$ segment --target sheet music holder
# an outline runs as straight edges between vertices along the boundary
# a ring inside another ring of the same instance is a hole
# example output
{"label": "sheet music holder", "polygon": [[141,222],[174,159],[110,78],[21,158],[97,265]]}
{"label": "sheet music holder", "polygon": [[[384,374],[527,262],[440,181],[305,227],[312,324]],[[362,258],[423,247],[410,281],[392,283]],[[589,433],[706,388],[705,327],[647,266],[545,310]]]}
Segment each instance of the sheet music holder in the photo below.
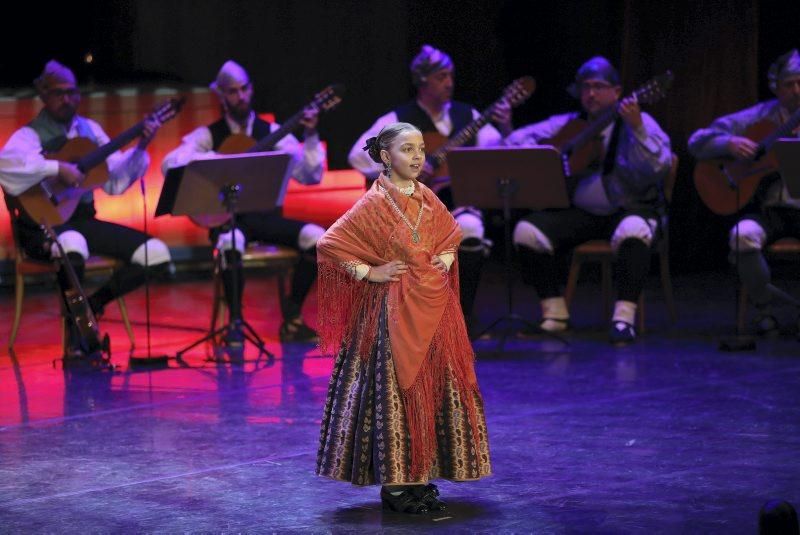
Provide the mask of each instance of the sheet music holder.
{"label": "sheet music holder", "polygon": [[[235,212],[240,213],[271,210],[283,204],[289,177],[291,155],[281,151],[273,152],[220,155],[212,159],[196,160],[183,167],[171,168],[167,173],[155,213],[156,217],[169,214],[175,216],[223,215],[227,210],[220,195],[221,188],[228,183],[233,176],[242,187]],[[253,177],[245,183],[244,177]]]}
{"label": "sheet music holder", "polygon": [[[524,324],[537,331],[566,343],[564,339],[555,334],[541,330],[538,326],[513,312],[511,213],[512,208],[532,209],[565,208],[570,206],[560,151],[551,146],[528,147],[457,148],[450,151],[447,158],[451,177],[451,184],[454,203],[458,206],[472,206],[483,209],[503,209],[505,237],[505,260],[508,310],[506,315],[495,320],[477,336],[484,334],[503,322]],[[501,348],[510,333],[510,329],[505,332]]]}
{"label": "sheet music holder", "polygon": [[509,180],[512,189],[509,208],[538,210],[550,208],[566,208],[570,206],[560,152],[555,147],[545,145],[533,147],[503,147],[481,148],[470,147],[453,149],[448,154],[448,165],[452,179],[451,186],[454,200],[457,206],[473,206],[484,209],[504,209],[504,199],[498,188],[498,180]]}
{"label": "sheet music holder", "polygon": [[794,198],[800,198],[800,139],[796,138],[781,138],[775,143],[774,148],[776,156],[778,161],[780,173],[790,195]]}
{"label": "sheet music holder", "polygon": [[[184,168],[177,168],[174,173],[168,172],[158,205],[157,216],[168,213],[172,215],[203,216],[226,214],[230,216],[230,225],[234,241],[232,248],[236,250],[236,214],[249,212],[270,211],[282,205],[289,178],[291,155],[280,151],[271,152],[222,155],[213,159],[193,161]],[[181,359],[183,354],[202,343],[231,333],[240,334],[240,339],[252,342],[259,350],[259,356],[266,354],[271,361],[275,356],[265,348],[263,341],[249,324],[242,318],[231,317],[230,310],[238,308],[234,302],[229,308],[229,322],[177,352],[177,358]],[[235,268],[233,274],[233,286],[237,287]]]}

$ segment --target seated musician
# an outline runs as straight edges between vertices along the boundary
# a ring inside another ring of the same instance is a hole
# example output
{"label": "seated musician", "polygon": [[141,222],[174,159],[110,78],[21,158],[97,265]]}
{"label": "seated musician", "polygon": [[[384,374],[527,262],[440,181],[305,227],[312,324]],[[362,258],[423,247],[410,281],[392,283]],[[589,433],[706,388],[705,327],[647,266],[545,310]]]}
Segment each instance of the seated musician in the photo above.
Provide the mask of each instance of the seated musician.
{"label": "seated musician", "polygon": [[618,118],[601,132],[601,143],[596,159],[587,169],[572,169],[571,208],[531,212],[515,225],[513,240],[519,251],[525,280],[534,286],[540,299],[542,312],[541,329],[553,332],[568,329],[570,316],[562,291],[564,257],[577,245],[591,239],[609,239],[616,257],[617,298],[611,320],[610,339],[613,343],[629,343],[636,338],[634,323],[638,299],[648,272],[651,246],[657,236],[663,205],[661,185],[671,166],[670,140],[652,117],[642,111],[634,97],[620,100],[621,90],[618,72],[605,57],[594,57],[580,67],[568,92],[581,102],[582,111],[553,116],[543,121],[518,129],[507,138],[506,143],[511,146],[540,144],[555,136],[570,122],[576,120],[592,121],[613,106],[618,106]]}
{"label": "seated musician", "polygon": [[[234,239],[231,229],[227,225],[210,229],[210,237],[216,248],[224,253],[223,284],[228,305],[233,304],[233,291],[238,292],[236,302],[241,308],[244,279],[241,266],[241,258],[247,241],[260,241],[292,247],[300,252],[300,260],[295,266],[288,300],[281,303],[283,319],[279,334],[281,342],[316,340],[316,332],[304,323],[301,316],[301,308],[317,276],[316,255],[316,243],[325,231],[318,225],[284,218],[278,210],[271,212],[246,213],[237,216],[236,250],[233,249]],[[217,157],[217,150],[229,135],[242,133],[259,140],[278,129],[280,125],[265,121],[258,117],[252,108],[254,90],[248,74],[243,67],[229,60],[222,67],[210,87],[219,97],[222,108],[222,117],[211,125],[199,127],[185,136],[181,144],[164,158],[162,168],[165,174],[171,168],[184,166],[194,160]],[[318,112],[308,108],[301,123],[305,127],[304,140],[302,144],[291,134],[278,141],[274,148],[294,155],[291,176],[303,184],[316,184],[321,181],[326,157],[326,153],[317,133]],[[231,311],[231,318],[241,318],[241,309]],[[240,344],[242,340],[225,340],[230,345]],[[236,290],[233,286],[233,279],[238,281]],[[233,269],[238,270],[234,277]]]}
{"label": "seated musician", "polygon": [[[428,135],[434,133],[447,138],[456,133],[481,114],[471,105],[452,100],[455,74],[453,62],[447,54],[425,44],[410,65],[412,81],[417,91],[415,100],[400,105],[378,119],[356,142],[349,153],[349,164],[373,180],[384,168],[373,161],[363,149],[367,139],[377,136],[384,126],[397,122],[411,123],[422,131],[428,141]],[[460,226],[463,236],[459,251],[461,305],[468,324],[473,328],[472,311],[484,260],[488,255],[491,244],[485,237],[483,214],[477,208],[465,206],[454,207],[449,186],[439,191],[438,195],[453,215]],[[487,123],[466,146],[488,147],[501,144],[503,137],[511,132],[511,106],[502,104],[493,111],[492,120],[498,128]],[[423,174],[432,175],[433,171],[427,163]]]}
{"label": "seated musician", "polygon": [[[734,262],[737,249],[739,275],[756,309],[755,328],[760,335],[778,332],[778,323],[770,306],[779,302],[796,304],[795,300],[771,284],[770,270],[762,251],[764,246],[784,237],[800,238],[800,199],[791,197],[777,172],[762,179],[752,200],[740,210],[739,220],[729,233],[730,259]],[[757,156],[758,142],[745,136],[746,130],[768,121],[768,128],[774,131],[787,121],[788,117],[800,109],[800,55],[796,49],[779,57],[771,66],[768,73],[769,87],[777,97],[743,110],[714,120],[709,127],[697,131],[689,138],[689,152],[700,160],[727,157],[740,160],[754,160]]]}
{"label": "seated musician", "polygon": [[[33,82],[44,106],[31,122],[14,132],[3,148],[4,164],[0,170],[0,180],[9,210],[21,209],[16,197],[48,177],[55,176],[68,185],[77,185],[85,179],[84,173],[73,163],[46,159],[42,152],[55,152],[64,141],[78,137],[87,138],[99,145],[107,143],[109,138],[97,122],[77,114],[81,97],[73,71],[53,60],[47,63],[41,75]],[[89,297],[89,303],[95,314],[101,314],[105,304],[138,287],[145,281],[147,268],[158,273],[166,272],[170,265],[170,252],[164,242],[131,228],[97,219],[93,194],[89,192],[82,197],[77,209],[65,224],[56,226],[54,231],[78,277],[82,281],[85,260],[92,254],[100,254],[123,261],[123,266],[115,271],[109,280]],[[107,159],[109,178],[103,188],[106,193],[115,195],[124,193],[133,183],[144,175],[149,164],[149,156],[145,149],[160,125],[156,118],[146,119],[144,131],[136,147],[113,153]],[[38,223],[23,211],[13,223],[20,241],[17,245],[32,259],[51,259],[57,250],[55,244],[49,244]],[[75,333],[69,332],[67,357],[80,357]],[[63,268],[57,277],[63,291],[71,288]]]}

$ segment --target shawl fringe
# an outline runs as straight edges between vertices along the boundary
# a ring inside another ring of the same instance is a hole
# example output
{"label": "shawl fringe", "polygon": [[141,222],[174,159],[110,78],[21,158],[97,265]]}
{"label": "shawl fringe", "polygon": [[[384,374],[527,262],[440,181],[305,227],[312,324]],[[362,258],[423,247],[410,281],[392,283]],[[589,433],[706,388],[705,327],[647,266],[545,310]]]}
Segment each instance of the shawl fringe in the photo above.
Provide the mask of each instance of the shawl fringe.
{"label": "shawl fringe", "polygon": [[402,391],[408,428],[411,439],[411,476],[417,480],[430,471],[437,451],[436,421],[437,413],[442,406],[446,374],[450,376],[459,395],[464,416],[469,419],[474,451],[480,451],[477,410],[475,400],[480,394],[474,371],[474,354],[463,319],[458,299],[458,284],[457,267],[455,263],[451,272],[451,292],[450,299],[432,340],[425,360],[412,386]]}
{"label": "shawl fringe", "polygon": [[318,330],[320,338],[319,348],[323,354],[334,355],[344,346],[350,345],[357,334],[361,333],[357,348],[357,355],[366,362],[369,357],[377,332],[381,306],[388,292],[389,285],[355,280],[351,273],[343,266],[334,262],[323,261],[318,264]]}

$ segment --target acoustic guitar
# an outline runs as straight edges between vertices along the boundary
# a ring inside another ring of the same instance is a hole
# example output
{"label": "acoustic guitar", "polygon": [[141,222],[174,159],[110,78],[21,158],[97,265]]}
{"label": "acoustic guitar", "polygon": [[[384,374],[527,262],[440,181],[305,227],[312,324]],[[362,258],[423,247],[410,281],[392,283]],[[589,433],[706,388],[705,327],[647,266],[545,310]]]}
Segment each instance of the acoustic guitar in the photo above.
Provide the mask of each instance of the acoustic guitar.
{"label": "acoustic guitar", "polygon": [[[245,134],[239,133],[228,136],[216,150],[221,154],[236,154],[272,151],[277,143],[296,129],[303,118],[306,110],[313,109],[321,113],[332,110],[341,103],[345,88],[340,84],[334,84],[326,87],[317,93],[310,102],[284,122],[278,129],[259,140]],[[230,217],[227,213],[201,216],[189,216],[190,220],[202,227],[211,228],[223,225],[229,221]]]}
{"label": "acoustic guitar", "polygon": [[449,171],[446,159],[448,152],[453,149],[464,145],[472,140],[483,126],[490,122],[492,114],[497,106],[503,103],[509,104],[512,108],[518,106],[527,100],[535,92],[536,84],[534,77],[526,76],[515,80],[505,88],[501,96],[482,112],[480,116],[469,123],[449,138],[437,132],[428,132],[423,134],[427,154],[426,161],[435,171],[430,175],[423,174],[419,177],[420,181],[430,186],[435,192],[450,185]]}
{"label": "acoustic guitar", "polygon": [[719,215],[730,215],[736,213],[750,201],[757,190],[763,178],[779,171],[778,163],[772,148],[775,142],[782,137],[791,137],[800,123],[800,109],[791,115],[785,123],[779,126],[769,120],[763,120],[752,125],[744,131],[744,136],[758,143],[754,160],[737,160],[730,158],[715,159],[699,161],[694,169],[694,181],[697,192],[707,207],[713,212]]}
{"label": "acoustic guitar", "polygon": [[79,348],[88,356],[100,352],[104,354],[103,362],[107,362],[110,355],[110,339],[107,333],[101,337],[98,322],[89,304],[87,297],[69,260],[56,234],[45,219],[40,225],[49,240],[56,244],[59,254],[55,259],[65,271],[71,288],[65,291],[63,295],[67,320],[76,328],[79,339]]}
{"label": "acoustic guitar", "polygon": [[[600,162],[604,154],[604,147],[600,133],[618,118],[618,106],[614,105],[590,122],[580,118],[571,119],[554,137],[539,142],[544,145],[551,145],[559,149],[561,153],[565,177],[569,178]],[[629,96],[635,96],[638,102],[642,104],[653,104],[665,97],[671,86],[674,78],[670,70],[651,79],[632,92]],[[568,179],[568,190],[573,191],[574,185]]]}
{"label": "acoustic guitar", "polygon": [[[63,138],[61,147],[55,151],[44,155],[48,159],[75,163],[85,175],[85,179],[75,187],[71,187],[60,180],[58,176],[47,177],[16,197],[26,215],[38,224],[44,221],[51,225],[59,225],[64,223],[73,215],[83,195],[92,190],[101,187],[108,181],[109,175],[106,159],[112,154],[142,134],[146,120],[143,120],[101,146],[84,137],[69,139]],[[176,116],[186,99],[172,99],[156,108],[149,116],[158,120],[163,124]]]}

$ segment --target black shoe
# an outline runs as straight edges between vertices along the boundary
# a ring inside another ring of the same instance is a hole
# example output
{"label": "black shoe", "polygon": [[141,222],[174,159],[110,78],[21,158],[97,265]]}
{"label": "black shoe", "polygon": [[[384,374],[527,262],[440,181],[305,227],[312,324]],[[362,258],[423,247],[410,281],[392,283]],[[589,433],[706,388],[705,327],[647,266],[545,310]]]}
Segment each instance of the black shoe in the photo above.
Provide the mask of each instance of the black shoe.
{"label": "black shoe", "polygon": [[296,319],[284,321],[281,326],[279,332],[279,338],[281,343],[296,342],[318,342],[318,334],[311,328],[303,322],[301,318],[296,318]]}
{"label": "black shoe", "polygon": [[446,504],[438,499],[439,493],[437,486],[431,483],[431,484],[415,486],[412,490],[419,500],[431,511],[442,511],[446,510]]}
{"label": "black shoe", "polygon": [[569,331],[571,324],[569,319],[543,318],[536,327],[528,326],[524,327],[519,333],[522,338],[530,338],[542,335],[544,333],[553,333],[557,335]]}
{"label": "black shoe", "polygon": [[759,336],[772,337],[779,335],[779,325],[777,319],[772,314],[761,314],[755,318],[754,323],[756,332]]}
{"label": "black shoe", "polygon": [[613,321],[609,333],[609,339],[612,344],[617,345],[625,345],[634,342],[636,338],[636,333],[633,325],[623,321]]}
{"label": "black shoe", "polygon": [[429,512],[428,506],[424,503],[417,496],[414,489],[403,490],[399,495],[394,495],[385,488],[387,487],[382,487],[380,495],[383,510],[387,511],[391,511],[409,514],[425,514]]}
{"label": "black shoe", "polygon": [[228,349],[233,350],[241,350],[244,346],[244,336],[241,330],[237,329],[229,329],[223,338],[223,343]]}

